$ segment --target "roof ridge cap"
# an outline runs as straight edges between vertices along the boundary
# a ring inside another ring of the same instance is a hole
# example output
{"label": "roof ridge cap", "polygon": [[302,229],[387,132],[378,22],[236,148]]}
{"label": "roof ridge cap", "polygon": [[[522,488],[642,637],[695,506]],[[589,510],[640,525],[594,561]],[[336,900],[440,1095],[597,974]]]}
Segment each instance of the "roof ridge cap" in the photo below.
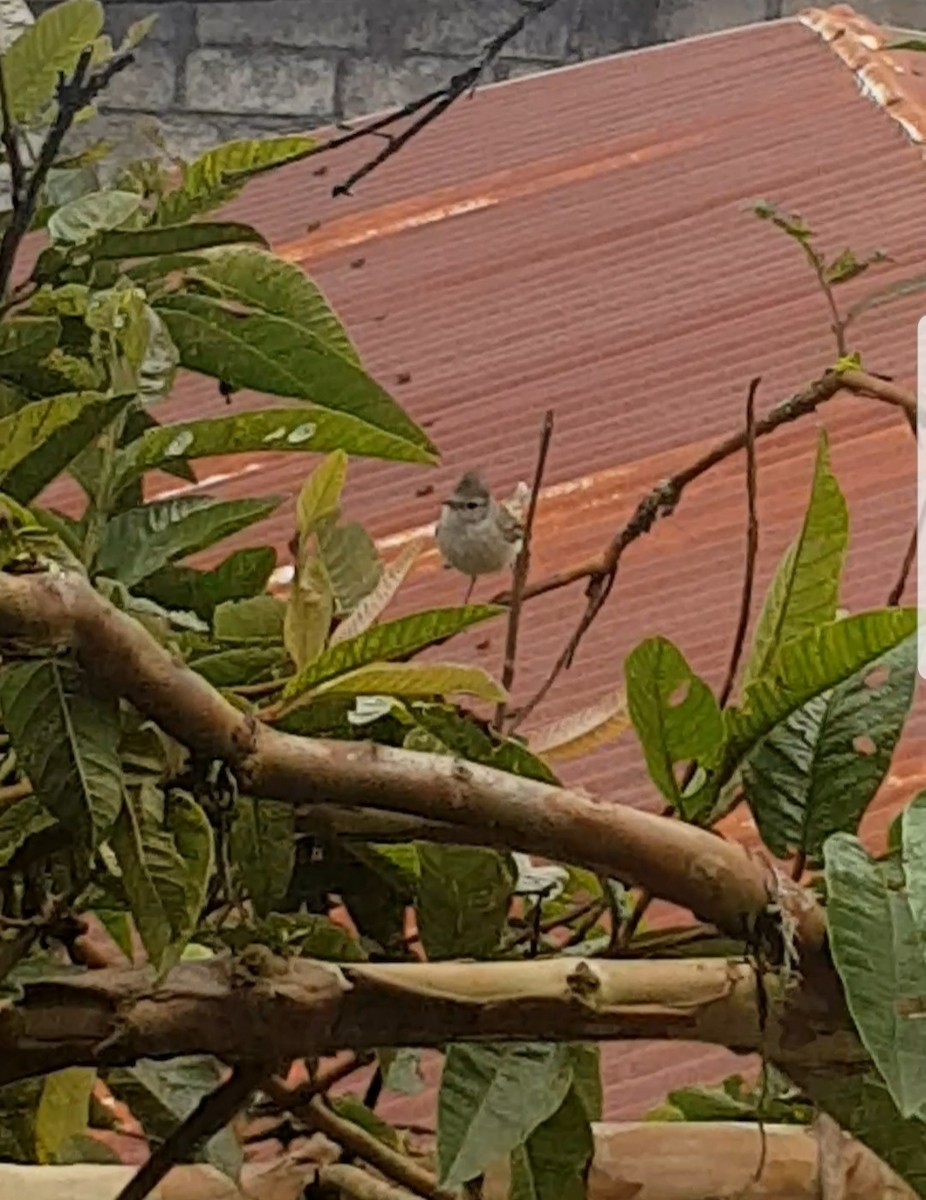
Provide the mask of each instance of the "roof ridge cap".
{"label": "roof ridge cap", "polygon": [[850,5],[840,3],[825,8],[810,7],[797,14],[797,21],[814,31],[853,72],[862,91],[900,125],[911,140],[919,144],[926,142],[926,105],[909,82],[910,70],[894,53],[887,49],[888,39],[883,29],[873,21],[856,12]]}

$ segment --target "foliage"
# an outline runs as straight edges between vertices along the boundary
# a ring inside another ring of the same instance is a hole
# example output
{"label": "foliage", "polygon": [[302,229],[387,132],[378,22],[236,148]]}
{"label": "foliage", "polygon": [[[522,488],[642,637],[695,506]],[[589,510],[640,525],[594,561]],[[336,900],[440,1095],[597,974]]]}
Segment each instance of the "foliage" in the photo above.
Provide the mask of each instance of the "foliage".
{"label": "foliage", "polygon": [[[483,707],[508,698],[493,675],[438,646],[503,614],[494,604],[389,613],[425,547],[419,538],[387,562],[365,528],[342,517],[342,494],[355,457],[433,465],[438,448],[364,366],[336,312],[300,267],[277,258],[257,229],[222,219],[220,210],[251,178],[318,151],[311,137],[229,142],[170,172],[160,156],[131,164],[106,182],[99,153],[55,158],[28,224],[45,239],[32,267],[6,286],[0,322],[0,569],[8,573],[80,571],[113,604],[242,710],[296,736],[371,742],[493,767],[514,777],[557,784],[552,765],[635,734],[655,789],[680,820],[712,825],[741,794],[769,851],[825,870],[833,953],[855,1024],[878,1072],[882,1109],[917,1122],[926,1109],[921,1057],[926,854],[922,801],[907,810],[894,855],[872,860],[854,835],[887,771],[913,698],[915,613],[898,607],[843,615],[838,607],[850,521],[822,436],[805,517],[766,591],[734,703],[727,706],[670,640],[654,634],[633,649],[623,665],[625,688],[525,739],[489,726]],[[48,912],[94,913],[123,952],[138,948],[160,977],[191,956],[242,954],[251,946],[338,962],[408,959],[407,908],[414,907],[419,945],[428,959],[514,960],[608,949],[626,914],[624,885],[569,865],[537,863],[492,849],[415,841],[388,844],[308,832],[293,806],[243,793],[227,764],[197,761],[68,656],[5,646],[0,673],[0,783],[12,789],[0,803],[0,934],[47,922]],[[449,1044],[440,1085],[437,1160],[441,1186],[457,1188],[507,1158],[513,1200],[583,1197],[602,1100],[597,1048],[553,1042]],[[96,0],[69,0],[43,14],[2,57],[15,128],[45,135],[64,101],[60,82],[89,54],[96,71],[115,61]],[[104,1153],[86,1141],[96,1075],[78,1068],[0,1090],[3,1158],[52,1163]],[[268,591],[278,564],[263,524],[282,499],[203,495],[196,480],[200,458],[284,453],[309,456],[296,506],[293,581],[285,596]],[[220,1081],[222,1063],[180,1055],[102,1074],[155,1140],[163,1140]],[[806,1106],[784,1086],[762,1096],[730,1080],[721,1088],[672,1093],[662,1119],[806,1119]],[[219,397],[247,387],[276,398],[272,407],[205,410],[191,420],[161,421],[156,414],[181,368],[215,379]],[[824,256],[804,223],[765,204],[758,211],[800,244],[827,295],[885,257]],[[24,978],[70,970],[38,943],[18,962],[0,955],[0,981],[11,998]],[[413,1090],[420,1083],[413,1050],[378,1052],[386,1086]],[[336,1110],[396,1148],[401,1139],[355,1096]],[[228,1129],[208,1140],[201,1156],[234,1175],[242,1150]],[[565,949],[543,930],[578,909],[590,920]]]}

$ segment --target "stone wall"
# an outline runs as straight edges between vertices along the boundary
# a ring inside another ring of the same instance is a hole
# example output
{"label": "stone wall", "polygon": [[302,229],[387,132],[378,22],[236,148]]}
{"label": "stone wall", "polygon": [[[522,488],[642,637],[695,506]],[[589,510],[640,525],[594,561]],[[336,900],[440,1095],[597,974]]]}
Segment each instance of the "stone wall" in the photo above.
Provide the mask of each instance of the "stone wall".
{"label": "stone wall", "polygon": [[[384,109],[420,95],[472,60],[487,39],[504,27],[519,10],[517,0],[104,0],[110,32],[117,37],[140,16],[157,10],[160,19],[139,53],[138,64],[118,77],[107,96],[107,123],[115,135],[138,142],[139,114],[157,118],[171,151],[187,155],[222,140],[274,131],[295,131]],[[805,6],[806,0],[560,0],[507,48],[491,77],[503,79],[622,50],[793,14]],[[854,0],[858,8],[877,21],[910,27],[926,27],[926,0]],[[47,0],[34,0],[36,14],[49,5]]]}

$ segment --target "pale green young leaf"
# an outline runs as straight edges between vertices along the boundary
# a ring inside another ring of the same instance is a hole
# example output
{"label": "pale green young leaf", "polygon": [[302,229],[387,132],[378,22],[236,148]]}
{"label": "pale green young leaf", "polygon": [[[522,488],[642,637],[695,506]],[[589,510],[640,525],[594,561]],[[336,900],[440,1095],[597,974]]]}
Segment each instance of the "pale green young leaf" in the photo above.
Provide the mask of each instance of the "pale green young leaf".
{"label": "pale green young leaf", "polygon": [[287,600],[283,634],[285,648],[298,671],[315,660],[324,648],[334,612],[335,602],[329,578],[322,562],[302,549]]}
{"label": "pale green young leaf", "polygon": [[917,609],[887,608],[858,614],[814,628],[780,645],[776,659],[774,674],[758,678],[746,691],[741,706],[728,708],[724,713],[728,742],[720,775],[723,780],[728,779],[745,754],[778,724],[815,697],[842,683],[892,650],[916,631]]}
{"label": "pale green young leaf", "polygon": [[854,833],[887,772],[913,698],[916,673],[916,639],[914,635],[831,690],[813,698],[779,724],[755,748],[743,762],[741,780],[744,793],[765,845],[780,859],[799,851],[812,862],[818,862],[826,838],[837,831]]}
{"label": "pale green young leaf", "polygon": [[61,1154],[72,1140],[85,1133],[89,1124],[91,1094],[96,1080],[96,1071],[91,1068],[74,1067],[51,1073],[44,1077],[40,1099],[35,1115],[35,1136],[36,1156],[39,1163],[50,1164],[61,1161]]}
{"label": "pale green young leaf", "polygon": [[260,139],[242,139],[225,143],[209,150],[182,168],[181,185],[164,196],[155,212],[155,221],[160,225],[177,225],[203,213],[224,205],[240,191],[246,181],[253,176],[305,158],[317,150],[317,140],[304,135],[285,135]]}
{"label": "pale green young leaf", "polygon": [[[150,227],[134,230],[116,230],[104,233],[92,245],[92,254],[95,259],[152,259],[204,250],[219,245],[246,243],[266,244],[264,237],[249,225],[233,222],[197,222],[175,226]],[[164,263],[164,274],[175,268],[169,263]],[[150,276],[142,276],[148,283],[152,282]]]}
{"label": "pale green young leaf", "polygon": [[122,804],[123,783],[119,747],[121,736],[118,699],[111,694],[100,694],[85,675],[67,659],[40,659],[9,663],[0,670],[0,712],[19,761],[44,809],[60,821],[80,846],[93,846],[108,835]]}
{"label": "pale green young leaf", "polygon": [[254,500],[219,501],[207,496],[187,496],[158,501],[118,514],[107,523],[95,567],[96,573],[113,578],[131,587],[171,562],[204,549],[265,518],[276,509],[281,501],[276,497]]}
{"label": "pale green young leaf", "polygon": [[922,1069],[926,1048],[926,1023],[922,1019],[926,982],[926,962],[922,950],[922,937],[917,929],[897,863],[875,862],[854,835],[839,833],[828,839],[825,848],[828,929],[832,956],[844,988],[847,1005],[860,1038],[883,1077],[903,1117],[908,1118],[923,1111],[926,1104],[926,1073]]}
{"label": "pale green young leaf", "polygon": [[337,626],[329,641],[330,647],[353,640],[370,628],[392,600],[424,548],[425,538],[417,538],[405,546],[393,562],[384,568],[377,584],[353,609],[348,617]]}
{"label": "pale green young leaf", "polygon": [[18,124],[31,124],[46,111],[53,98],[59,73],[71,75],[83,51],[101,34],[104,16],[102,4],[95,0],[67,0],[41,13],[32,24],[26,27],[3,54],[4,77],[12,120]]}
{"label": "pale green young leaf", "polygon": [[92,441],[133,400],[131,394],[112,396],[95,392],[66,393],[28,404],[17,412],[0,420],[0,489],[23,503],[29,502],[81,453]]}
{"label": "pale green young leaf", "polygon": [[625,659],[627,709],[641,744],[650,775],[663,795],[677,808],[683,809],[684,802],[675,773],[677,763],[695,760],[702,768],[709,769],[717,764],[722,753],[724,737],[723,720],[718,703],[710,689],[691,669],[681,652],[667,639],[656,637],[640,643]]}
{"label": "pale green young leaf", "polygon": [[486,671],[479,667],[442,663],[371,663],[327,681],[313,688],[301,697],[335,693],[343,695],[440,696],[470,695],[489,702],[499,702],[507,698],[505,691]]}
{"label": "pale green young leaf", "polygon": [[770,584],[756,627],[751,650],[743,671],[743,689],[774,668],[774,656],[783,643],[835,618],[842,571],[848,543],[848,509],[839,485],[830,468],[827,436],[821,431],[810,499],[800,534],[785,553]]}
{"label": "pale green young leaf", "polygon": [[295,862],[295,810],[292,804],[262,799],[241,798],[237,802],[231,831],[230,846],[233,860],[258,917],[266,917],[286,895]]}
{"label": "pale green young leaf", "polygon": [[337,448],[321,462],[307,477],[300,491],[297,501],[297,528],[303,539],[315,532],[320,523],[329,518],[335,517],[339,514],[340,498],[346,478],[348,463],[347,453]]}
{"label": "pale green young leaf", "polygon": [[53,243],[68,245],[81,245],[92,240],[98,233],[117,229],[131,218],[140,208],[143,197],[135,193],[111,190],[88,193],[58,208],[50,217],[48,223],[48,233]]}
{"label": "pale green young leaf", "polygon": [[365,529],[357,523],[336,524],[332,517],[323,521],[315,531],[318,550],[334,597],[336,610],[339,614],[348,613],[376,588],[382,573],[382,564],[374,542]]}
{"label": "pale green young leaf", "polygon": [[223,380],[231,387],[306,400],[323,408],[347,412],[369,424],[412,443],[433,457],[435,449],[425,433],[404,412],[383,387],[353,363],[332,351],[320,338],[285,319],[255,312],[208,297],[175,294],[157,300],[155,306],[167,325],[185,367]]}
{"label": "pale green young leaf", "polygon": [[294,699],[319,684],[371,663],[388,661],[412,655],[432,644],[443,641],[468,628],[504,613],[501,606],[474,605],[466,607],[427,610],[371,628],[355,637],[335,644],[333,639],[327,650],[290,680],[282,693],[285,701]]}
{"label": "pale green young leaf", "polygon": [[505,1045],[478,1045],[452,1044],[446,1054],[438,1100],[437,1157],[440,1185],[449,1191],[480,1175],[489,1166],[525,1143],[531,1132],[558,1111],[572,1085],[573,1074],[568,1047],[551,1043],[513,1043]]}
{"label": "pale green young leaf", "polygon": [[418,932],[429,961],[465,958],[485,959],[497,950],[506,927],[511,896],[514,886],[514,876],[509,862],[496,851],[474,847],[461,847],[416,842],[418,870],[416,913]]}
{"label": "pale green young leaf", "polygon": [[287,262],[264,250],[249,246],[237,246],[209,252],[206,264],[189,270],[188,277],[246,305],[289,320],[317,336],[343,357],[360,366],[359,357],[344,327],[321,290],[298,265]]}

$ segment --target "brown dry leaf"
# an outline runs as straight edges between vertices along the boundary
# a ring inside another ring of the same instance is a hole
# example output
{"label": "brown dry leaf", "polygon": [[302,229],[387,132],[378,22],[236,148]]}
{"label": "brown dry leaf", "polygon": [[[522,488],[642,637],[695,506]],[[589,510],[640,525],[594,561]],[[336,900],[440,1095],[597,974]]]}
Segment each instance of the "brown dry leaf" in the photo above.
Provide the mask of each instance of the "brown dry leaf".
{"label": "brown dry leaf", "polygon": [[631,725],[624,692],[620,689],[595,705],[558,720],[530,735],[529,742],[531,750],[547,759],[563,761],[577,757],[618,739]]}

